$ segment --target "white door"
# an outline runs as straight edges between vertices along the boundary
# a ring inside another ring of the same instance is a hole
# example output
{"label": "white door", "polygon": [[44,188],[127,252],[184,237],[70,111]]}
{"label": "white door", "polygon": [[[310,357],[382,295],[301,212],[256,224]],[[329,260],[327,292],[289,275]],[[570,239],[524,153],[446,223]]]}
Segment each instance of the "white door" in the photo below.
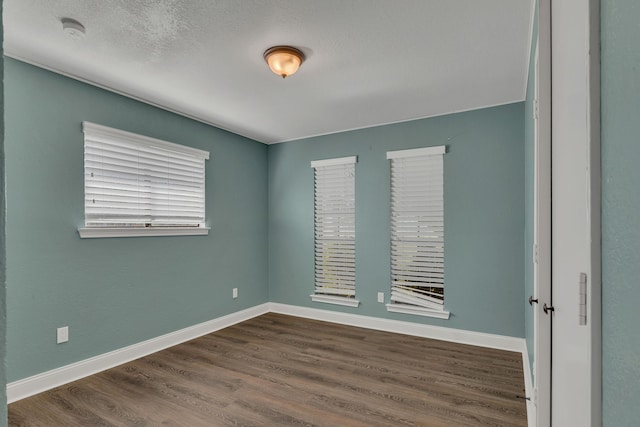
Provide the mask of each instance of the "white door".
{"label": "white door", "polygon": [[[600,258],[599,145],[599,95],[598,34],[599,6],[597,1],[571,0],[560,0],[551,2],[552,127],[552,300],[540,300],[540,305],[552,306],[545,315],[552,318],[551,403],[551,425],[556,426],[597,426],[601,424],[600,377]],[[580,307],[581,273],[586,276],[584,313]]]}

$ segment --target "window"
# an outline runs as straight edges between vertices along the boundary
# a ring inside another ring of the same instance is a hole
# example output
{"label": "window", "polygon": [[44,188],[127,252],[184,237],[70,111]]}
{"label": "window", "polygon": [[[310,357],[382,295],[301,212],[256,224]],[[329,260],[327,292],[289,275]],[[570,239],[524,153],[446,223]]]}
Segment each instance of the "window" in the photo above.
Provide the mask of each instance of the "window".
{"label": "window", "polygon": [[313,301],[357,307],[359,303],[355,298],[355,164],[358,159],[354,156],[310,162],[314,172],[314,194],[315,292],[311,297]]}
{"label": "window", "polygon": [[443,191],[443,162],[444,146],[387,152],[387,158],[391,160],[391,292],[390,303],[386,307],[390,311],[444,318],[449,318],[449,313],[444,310],[444,214]]}
{"label": "window", "polygon": [[208,152],[90,123],[83,121],[84,148],[85,226],[79,230],[81,238],[207,234],[209,229],[205,227],[205,160],[209,158]]}

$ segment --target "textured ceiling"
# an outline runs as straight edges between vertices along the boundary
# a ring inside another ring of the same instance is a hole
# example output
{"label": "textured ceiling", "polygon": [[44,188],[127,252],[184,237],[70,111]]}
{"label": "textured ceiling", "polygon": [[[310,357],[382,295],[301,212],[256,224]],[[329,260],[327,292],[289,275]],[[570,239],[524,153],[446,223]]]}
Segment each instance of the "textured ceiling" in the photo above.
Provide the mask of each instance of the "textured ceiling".
{"label": "textured ceiling", "polygon": [[[520,101],[525,97],[532,22],[532,0],[95,0],[4,0],[5,54],[122,93],[266,143],[272,143]],[[302,50],[307,58],[298,73],[284,80],[269,71],[261,55],[269,46],[290,44]],[[63,32],[60,18],[73,17],[86,27],[86,35],[78,41]]]}

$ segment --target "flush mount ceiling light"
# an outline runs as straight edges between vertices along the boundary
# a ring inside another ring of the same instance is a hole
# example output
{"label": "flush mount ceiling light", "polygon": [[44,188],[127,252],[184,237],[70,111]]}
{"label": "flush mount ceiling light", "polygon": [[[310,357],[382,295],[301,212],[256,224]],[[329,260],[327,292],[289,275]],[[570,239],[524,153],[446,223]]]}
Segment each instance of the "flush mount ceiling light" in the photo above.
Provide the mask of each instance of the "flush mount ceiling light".
{"label": "flush mount ceiling light", "polygon": [[63,30],[67,35],[74,39],[79,39],[84,36],[86,31],[84,26],[79,22],[71,18],[64,17],[60,20],[62,24]]}
{"label": "flush mount ceiling light", "polygon": [[276,46],[268,49],[264,52],[264,58],[272,72],[284,78],[285,78],[295,73],[305,59],[303,52],[293,47],[287,46]]}

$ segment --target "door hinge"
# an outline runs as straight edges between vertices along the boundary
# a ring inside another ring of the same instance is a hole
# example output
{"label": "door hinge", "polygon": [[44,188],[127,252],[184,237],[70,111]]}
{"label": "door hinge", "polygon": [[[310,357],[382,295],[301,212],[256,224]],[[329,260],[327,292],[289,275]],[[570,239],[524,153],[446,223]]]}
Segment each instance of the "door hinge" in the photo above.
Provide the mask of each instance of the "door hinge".
{"label": "door hinge", "polygon": [[579,315],[578,324],[582,326],[587,324],[587,273],[580,273],[579,278]]}

